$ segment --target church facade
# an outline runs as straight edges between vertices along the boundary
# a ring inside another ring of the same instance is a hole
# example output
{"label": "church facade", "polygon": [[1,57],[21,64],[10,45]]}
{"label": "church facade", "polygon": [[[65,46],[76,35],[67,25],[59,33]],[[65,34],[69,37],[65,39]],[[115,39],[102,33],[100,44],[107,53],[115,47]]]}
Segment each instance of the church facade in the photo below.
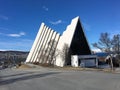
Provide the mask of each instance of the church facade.
{"label": "church facade", "polygon": [[62,35],[61,35],[52,29],[47,26],[43,23],[41,25],[35,40],[31,49],[26,60],[26,63],[39,63],[43,64],[47,63],[50,64],[54,64],[54,65],[63,67],[65,65],[70,65],[71,63],[71,55],[91,55],[91,50],[86,37],[81,23],[79,17],[75,17],[77,18],[72,19],[71,24],[67,26],[66,30],[64,31]]}

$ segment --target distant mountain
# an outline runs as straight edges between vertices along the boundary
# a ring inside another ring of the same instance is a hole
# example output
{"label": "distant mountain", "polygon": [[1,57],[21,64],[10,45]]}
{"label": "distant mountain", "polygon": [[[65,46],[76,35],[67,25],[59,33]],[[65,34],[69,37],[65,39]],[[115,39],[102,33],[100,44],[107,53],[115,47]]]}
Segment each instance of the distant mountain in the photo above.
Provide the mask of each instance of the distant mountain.
{"label": "distant mountain", "polygon": [[19,55],[22,54],[28,54],[30,52],[22,51],[0,51],[0,54],[8,54],[6,53],[13,54]]}
{"label": "distant mountain", "polygon": [[21,58],[27,58],[29,52],[21,51],[0,51],[0,60],[2,60],[13,59],[13,58],[15,59],[18,58],[16,59]]}

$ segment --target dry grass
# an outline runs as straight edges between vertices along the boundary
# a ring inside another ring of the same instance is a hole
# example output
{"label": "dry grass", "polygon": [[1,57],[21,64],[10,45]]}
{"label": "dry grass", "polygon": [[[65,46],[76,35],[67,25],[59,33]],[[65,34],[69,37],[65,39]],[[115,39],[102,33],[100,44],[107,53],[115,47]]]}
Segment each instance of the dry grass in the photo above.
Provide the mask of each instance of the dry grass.
{"label": "dry grass", "polygon": [[66,66],[59,69],[70,70],[83,71],[83,70],[86,71],[102,71],[102,69],[92,68],[86,68],[76,67]]}
{"label": "dry grass", "polygon": [[18,69],[27,69],[32,68],[32,67],[26,64],[21,64],[23,65],[18,66]]}
{"label": "dry grass", "polygon": [[54,66],[53,68],[59,69],[62,70],[68,70],[81,71],[99,71],[111,73],[115,73],[115,70],[111,70],[110,68],[106,69],[93,68],[87,68],[75,67],[70,66],[60,67]]}
{"label": "dry grass", "polygon": [[[91,68],[87,68],[75,67],[69,66],[59,67],[51,65],[45,64],[40,64],[37,66],[41,66],[45,68],[48,68],[62,70],[68,70],[81,71],[101,71],[110,73],[114,73],[116,71],[112,71],[109,67],[109,69],[105,69]],[[17,67],[19,69],[28,69],[33,68],[33,67],[26,64],[23,64]]]}

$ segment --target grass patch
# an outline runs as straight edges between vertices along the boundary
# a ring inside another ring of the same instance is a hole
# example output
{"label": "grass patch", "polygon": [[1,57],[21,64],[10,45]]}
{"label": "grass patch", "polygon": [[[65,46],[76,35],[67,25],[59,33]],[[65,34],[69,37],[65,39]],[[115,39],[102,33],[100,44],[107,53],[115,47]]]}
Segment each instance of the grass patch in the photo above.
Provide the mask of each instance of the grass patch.
{"label": "grass patch", "polygon": [[22,65],[16,67],[19,69],[25,69],[34,68],[26,64],[20,64]]}

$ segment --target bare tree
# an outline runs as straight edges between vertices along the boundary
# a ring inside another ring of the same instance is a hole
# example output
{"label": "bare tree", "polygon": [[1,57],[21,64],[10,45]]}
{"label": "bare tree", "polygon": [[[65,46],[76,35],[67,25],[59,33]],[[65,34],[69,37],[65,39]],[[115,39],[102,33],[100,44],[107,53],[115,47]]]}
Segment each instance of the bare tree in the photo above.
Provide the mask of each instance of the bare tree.
{"label": "bare tree", "polygon": [[[120,38],[120,35],[119,34],[115,35],[111,38],[110,39],[110,35],[106,32],[107,33],[101,33],[99,40],[97,43],[94,43],[92,44],[94,48],[95,47],[101,50],[101,51],[109,53],[110,60],[109,58],[110,62],[109,60],[112,70],[113,68],[113,56],[111,56],[111,52],[114,52],[116,55],[116,53],[119,54],[120,50],[119,52],[120,44],[120,40],[119,42]],[[115,60],[119,62],[117,62],[120,66],[120,64],[119,60],[117,60],[119,59]],[[114,62],[115,62],[115,61],[114,61]]]}
{"label": "bare tree", "polygon": [[94,48],[95,47],[101,50],[101,51],[110,53],[111,52],[118,53],[119,55],[120,49],[120,35],[118,34],[114,35],[111,39],[110,36],[107,32],[105,33],[101,33],[99,40],[97,43],[94,43],[92,44]]}
{"label": "bare tree", "polygon": [[99,49],[104,52],[110,52],[112,47],[112,42],[108,33],[101,33],[99,40],[97,43],[94,43],[92,44],[94,48],[95,47]]}
{"label": "bare tree", "polygon": [[119,54],[120,46],[120,34],[116,34],[118,35],[114,35],[112,40],[113,48],[112,49],[114,52]]}

